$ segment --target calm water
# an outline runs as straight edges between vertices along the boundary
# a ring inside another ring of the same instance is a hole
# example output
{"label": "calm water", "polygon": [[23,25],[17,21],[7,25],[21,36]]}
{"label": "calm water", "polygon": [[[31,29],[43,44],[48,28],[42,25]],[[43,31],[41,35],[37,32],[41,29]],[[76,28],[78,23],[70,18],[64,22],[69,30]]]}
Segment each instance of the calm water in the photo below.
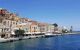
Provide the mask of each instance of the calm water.
{"label": "calm water", "polygon": [[58,36],[47,38],[40,38],[30,39],[19,41],[8,43],[0,43],[0,50],[80,50],[80,34],[75,34],[77,35],[70,35]]}

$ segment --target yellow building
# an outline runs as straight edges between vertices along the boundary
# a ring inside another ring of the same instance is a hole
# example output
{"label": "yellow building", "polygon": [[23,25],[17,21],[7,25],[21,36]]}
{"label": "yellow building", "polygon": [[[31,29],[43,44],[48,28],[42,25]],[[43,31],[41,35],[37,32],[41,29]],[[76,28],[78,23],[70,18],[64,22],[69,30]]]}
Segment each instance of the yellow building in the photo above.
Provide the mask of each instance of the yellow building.
{"label": "yellow building", "polygon": [[33,34],[39,34],[40,32],[40,28],[38,27],[38,23],[35,21],[30,21],[31,23],[30,28],[30,32]]}
{"label": "yellow building", "polygon": [[20,18],[20,19],[17,23],[16,28],[23,29],[25,32],[25,34],[31,34],[30,31],[30,27],[31,23],[29,22],[28,21],[26,18]]}

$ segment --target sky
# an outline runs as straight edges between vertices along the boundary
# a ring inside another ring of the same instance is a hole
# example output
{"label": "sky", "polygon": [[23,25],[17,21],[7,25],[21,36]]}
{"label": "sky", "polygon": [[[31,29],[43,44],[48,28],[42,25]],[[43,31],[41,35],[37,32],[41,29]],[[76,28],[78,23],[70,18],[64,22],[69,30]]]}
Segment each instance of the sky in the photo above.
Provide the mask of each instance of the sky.
{"label": "sky", "polygon": [[56,23],[60,26],[64,26],[68,27],[73,26],[74,30],[80,30],[80,0],[0,0],[0,7],[3,8],[4,8],[10,11],[11,12],[19,14],[20,18],[21,17],[29,18],[40,22],[52,23],[50,24],[55,23]]}

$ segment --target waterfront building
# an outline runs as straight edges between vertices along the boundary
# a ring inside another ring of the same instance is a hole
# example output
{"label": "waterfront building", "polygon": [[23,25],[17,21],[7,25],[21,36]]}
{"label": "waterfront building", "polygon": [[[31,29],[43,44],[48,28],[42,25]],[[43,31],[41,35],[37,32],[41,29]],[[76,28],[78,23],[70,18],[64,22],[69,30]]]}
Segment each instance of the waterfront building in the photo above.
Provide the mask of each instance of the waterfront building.
{"label": "waterfront building", "polygon": [[5,27],[1,22],[0,25],[0,36],[4,31]]}
{"label": "waterfront building", "polygon": [[32,22],[29,21],[32,21],[27,18],[20,18],[20,20],[18,20],[16,27],[16,28],[21,29],[25,31],[25,35],[31,35],[32,34],[31,31],[31,26]]}
{"label": "waterfront building", "polygon": [[30,29],[30,25],[28,24],[27,24],[23,26],[23,30],[25,31],[25,35],[31,35]]}
{"label": "waterfront building", "polygon": [[1,23],[0,24],[0,37],[2,38],[6,38],[10,37],[10,35],[9,28],[4,25]]}
{"label": "waterfront building", "polygon": [[38,26],[38,23],[35,21],[28,21],[31,23],[30,28],[30,32],[33,34],[40,34],[40,30]]}
{"label": "waterfront building", "polygon": [[46,23],[39,23],[38,25],[40,29],[40,33],[47,33],[48,29],[48,24]]}
{"label": "waterfront building", "polygon": [[25,34],[30,34],[30,23],[26,22],[28,23],[18,22],[17,23],[16,28],[21,29],[25,31]]}
{"label": "waterfront building", "polygon": [[2,21],[2,23],[5,27],[4,32],[6,33],[13,34],[14,30],[15,27],[16,29],[16,21],[5,19]]}
{"label": "waterfront building", "polygon": [[55,32],[54,31],[54,25],[50,24],[48,24],[48,31],[46,32],[51,33]]}
{"label": "waterfront building", "polygon": [[5,26],[11,28],[9,27],[13,28],[16,27],[16,21],[4,19],[2,22],[3,26],[4,24]]}

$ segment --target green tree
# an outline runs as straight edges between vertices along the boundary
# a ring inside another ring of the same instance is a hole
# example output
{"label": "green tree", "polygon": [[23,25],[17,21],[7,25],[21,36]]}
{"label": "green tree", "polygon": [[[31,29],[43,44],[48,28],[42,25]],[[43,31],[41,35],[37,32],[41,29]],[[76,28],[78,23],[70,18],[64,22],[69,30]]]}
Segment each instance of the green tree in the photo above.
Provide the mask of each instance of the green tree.
{"label": "green tree", "polygon": [[62,33],[68,33],[68,30],[66,29],[62,29]]}
{"label": "green tree", "polygon": [[58,31],[58,24],[55,23],[53,24],[54,28],[54,32]]}
{"label": "green tree", "polygon": [[20,29],[15,31],[15,36],[16,34],[19,38],[19,36],[23,36],[25,32],[26,31]]}
{"label": "green tree", "polygon": [[54,25],[53,23],[54,27],[58,27],[58,24],[54,23]]}

